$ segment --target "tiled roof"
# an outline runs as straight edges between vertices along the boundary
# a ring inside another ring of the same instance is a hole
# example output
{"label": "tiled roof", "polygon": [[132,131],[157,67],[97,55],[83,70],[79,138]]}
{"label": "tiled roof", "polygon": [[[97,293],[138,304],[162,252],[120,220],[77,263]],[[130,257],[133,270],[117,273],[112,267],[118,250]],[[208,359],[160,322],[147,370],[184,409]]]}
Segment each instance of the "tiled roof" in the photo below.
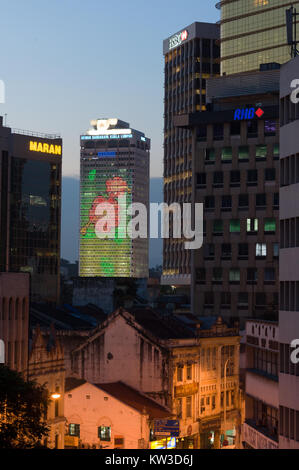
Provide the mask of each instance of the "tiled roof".
{"label": "tiled roof", "polygon": [[68,392],[77,388],[80,386],[85,384],[87,382],[83,379],[78,379],[76,378],[70,377],[65,379],[65,392]]}

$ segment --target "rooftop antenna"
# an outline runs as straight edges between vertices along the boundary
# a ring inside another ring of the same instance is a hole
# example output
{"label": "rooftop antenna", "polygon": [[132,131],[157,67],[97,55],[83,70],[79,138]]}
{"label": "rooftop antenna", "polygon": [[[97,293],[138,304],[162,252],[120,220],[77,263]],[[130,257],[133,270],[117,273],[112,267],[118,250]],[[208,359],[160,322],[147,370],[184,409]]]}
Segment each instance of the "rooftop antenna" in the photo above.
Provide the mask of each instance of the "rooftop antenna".
{"label": "rooftop antenna", "polygon": [[286,10],[286,16],[287,38],[287,42],[291,47],[291,57],[293,58],[299,55],[299,52],[297,48],[298,41],[297,40],[297,25],[296,18],[299,14],[293,6],[290,7],[290,8]]}

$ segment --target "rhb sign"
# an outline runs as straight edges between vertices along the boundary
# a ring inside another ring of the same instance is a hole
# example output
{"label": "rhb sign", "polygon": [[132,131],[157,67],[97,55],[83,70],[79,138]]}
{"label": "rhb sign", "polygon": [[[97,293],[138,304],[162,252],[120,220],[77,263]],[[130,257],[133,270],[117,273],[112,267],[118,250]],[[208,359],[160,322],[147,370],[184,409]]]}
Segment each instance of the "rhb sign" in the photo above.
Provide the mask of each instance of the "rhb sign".
{"label": "rhb sign", "polygon": [[264,111],[260,108],[257,109],[253,107],[251,108],[240,108],[235,110],[234,116],[234,120],[237,121],[246,120],[250,120],[254,118],[256,115],[259,119],[260,118],[264,115]]}

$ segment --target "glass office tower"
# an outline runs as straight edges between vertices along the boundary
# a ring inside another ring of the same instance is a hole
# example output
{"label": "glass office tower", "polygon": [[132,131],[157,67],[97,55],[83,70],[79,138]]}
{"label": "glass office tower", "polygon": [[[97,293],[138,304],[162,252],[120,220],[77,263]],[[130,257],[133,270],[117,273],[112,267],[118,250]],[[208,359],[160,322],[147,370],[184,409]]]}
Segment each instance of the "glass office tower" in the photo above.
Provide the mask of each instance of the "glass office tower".
{"label": "glass office tower", "polygon": [[[117,119],[100,119],[92,122],[92,127],[86,134],[81,136],[81,178],[80,201],[80,262],[79,273],[80,277],[129,278],[148,278],[148,238],[140,238],[132,240],[127,233],[127,228],[132,217],[126,213],[126,209],[133,203],[143,203],[148,209],[149,203],[149,162],[150,140],[141,132],[131,129],[129,124]],[[114,212],[109,213],[109,223],[101,225],[101,217],[98,212],[99,205],[109,203]]]}
{"label": "glass office tower", "polygon": [[12,130],[3,126],[0,119],[1,151],[0,169],[1,181],[1,207],[0,228],[1,238],[0,249],[1,271],[30,273],[31,283],[31,301],[36,302],[59,302],[60,288],[60,244],[61,188],[62,142],[59,136],[51,135],[27,133],[27,131]]}
{"label": "glass office tower", "polygon": [[290,60],[290,46],[287,45],[286,24],[285,10],[292,6],[299,8],[299,1],[281,0],[223,0],[217,4],[217,8],[221,8],[221,73],[226,75],[235,73],[259,70],[260,64],[275,63],[283,64]]}

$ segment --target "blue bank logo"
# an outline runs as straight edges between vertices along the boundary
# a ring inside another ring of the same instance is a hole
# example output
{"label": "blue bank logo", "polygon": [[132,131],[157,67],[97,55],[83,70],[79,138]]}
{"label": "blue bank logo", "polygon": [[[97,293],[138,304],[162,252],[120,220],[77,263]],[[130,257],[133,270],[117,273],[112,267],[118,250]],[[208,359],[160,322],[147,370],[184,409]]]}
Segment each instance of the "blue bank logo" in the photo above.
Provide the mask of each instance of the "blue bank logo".
{"label": "blue bank logo", "polygon": [[237,121],[246,120],[250,120],[254,118],[256,115],[259,119],[260,118],[264,115],[264,111],[260,108],[257,109],[253,107],[251,108],[240,108],[235,110],[234,116],[234,120]]}

